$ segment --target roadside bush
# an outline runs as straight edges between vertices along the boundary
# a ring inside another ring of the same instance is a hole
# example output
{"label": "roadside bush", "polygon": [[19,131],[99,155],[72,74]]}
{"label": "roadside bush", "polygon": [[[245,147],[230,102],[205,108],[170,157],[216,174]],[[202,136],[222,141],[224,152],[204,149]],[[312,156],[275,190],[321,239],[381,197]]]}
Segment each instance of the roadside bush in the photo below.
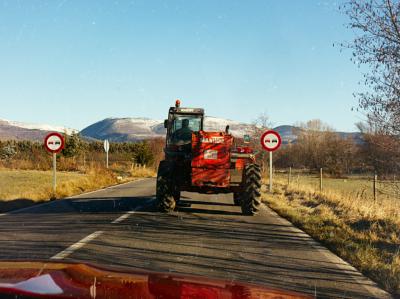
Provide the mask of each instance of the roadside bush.
{"label": "roadside bush", "polygon": [[0,148],[0,159],[8,161],[12,159],[17,153],[15,146],[11,145],[12,144],[8,144]]}

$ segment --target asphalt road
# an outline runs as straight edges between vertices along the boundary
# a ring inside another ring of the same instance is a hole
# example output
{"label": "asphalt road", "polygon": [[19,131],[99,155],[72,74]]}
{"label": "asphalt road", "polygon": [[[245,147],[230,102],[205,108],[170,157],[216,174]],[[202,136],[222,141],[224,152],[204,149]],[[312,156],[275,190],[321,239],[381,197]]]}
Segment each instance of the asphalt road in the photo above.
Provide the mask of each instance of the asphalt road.
{"label": "asphalt road", "polygon": [[385,298],[390,297],[372,282],[303,232],[265,206],[258,216],[241,216],[239,207],[233,206],[232,194],[208,195],[183,193],[183,204],[172,214],[159,213],[154,209],[155,179],[146,179],[97,191],[72,198],[40,205],[0,216],[0,260],[27,260],[82,261],[125,268],[139,268],[155,271],[183,273],[255,283],[287,290],[292,290],[314,294],[318,297]]}

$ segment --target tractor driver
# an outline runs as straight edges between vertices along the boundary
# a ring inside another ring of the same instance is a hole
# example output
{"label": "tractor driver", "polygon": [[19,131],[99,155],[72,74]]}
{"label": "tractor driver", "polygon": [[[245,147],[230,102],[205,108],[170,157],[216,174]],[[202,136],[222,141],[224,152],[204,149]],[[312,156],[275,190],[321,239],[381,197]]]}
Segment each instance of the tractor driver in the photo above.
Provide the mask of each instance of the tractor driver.
{"label": "tractor driver", "polygon": [[186,144],[191,142],[192,135],[192,131],[189,127],[189,119],[183,119],[182,122],[182,127],[174,132],[172,135],[172,141],[175,143]]}

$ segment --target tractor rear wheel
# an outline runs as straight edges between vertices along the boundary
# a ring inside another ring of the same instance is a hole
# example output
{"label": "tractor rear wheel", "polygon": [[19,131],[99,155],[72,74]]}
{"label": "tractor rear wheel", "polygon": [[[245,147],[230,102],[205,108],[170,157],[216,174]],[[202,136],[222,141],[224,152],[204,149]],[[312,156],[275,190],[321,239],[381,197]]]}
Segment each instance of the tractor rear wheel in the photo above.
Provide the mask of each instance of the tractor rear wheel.
{"label": "tractor rear wheel", "polygon": [[242,213],[245,215],[253,215],[257,214],[260,208],[261,204],[261,194],[260,190],[261,186],[261,171],[259,166],[255,164],[248,164],[245,168],[243,174],[243,180],[242,185],[243,189],[242,193],[241,202]]}
{"label": "tractor rear wheel", "polygon": [[157,177],[156,194],[157,205],[159,210],[163,212],[170,212],[174,210],[176,203],[173,194],[173,190],[172,169],[171,164],[166,161],[161,161],[159,165]]}
{"label": "tractor rear wheel", "polygon": [[241,206],[241,193],[239,192],[234,192],[233,195],[234,205],[237,206]]}

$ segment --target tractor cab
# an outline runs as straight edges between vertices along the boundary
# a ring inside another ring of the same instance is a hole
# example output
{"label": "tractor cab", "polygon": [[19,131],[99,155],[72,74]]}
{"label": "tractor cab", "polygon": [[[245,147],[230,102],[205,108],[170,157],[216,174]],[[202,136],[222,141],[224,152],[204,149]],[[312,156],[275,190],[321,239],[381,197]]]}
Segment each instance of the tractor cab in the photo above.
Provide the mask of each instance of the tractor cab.
{"label": "tractor cab", "polygon": [[203,130],[204,109],[198,108],[184,108],[180,107],[180,101],[176,100],[175,107],[170,107],[168,117],[164,122],[164,126],[167,130],[167,134],[166,139],[167,147],[176,147],[187,146],[191,144],[192,132],[197,132]]}

